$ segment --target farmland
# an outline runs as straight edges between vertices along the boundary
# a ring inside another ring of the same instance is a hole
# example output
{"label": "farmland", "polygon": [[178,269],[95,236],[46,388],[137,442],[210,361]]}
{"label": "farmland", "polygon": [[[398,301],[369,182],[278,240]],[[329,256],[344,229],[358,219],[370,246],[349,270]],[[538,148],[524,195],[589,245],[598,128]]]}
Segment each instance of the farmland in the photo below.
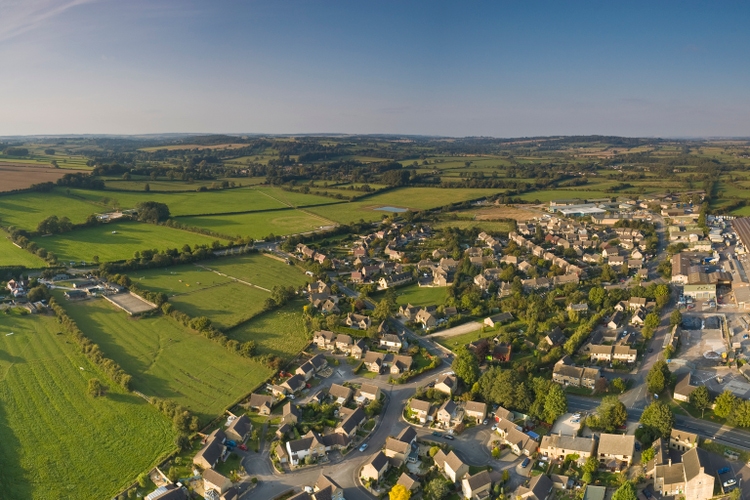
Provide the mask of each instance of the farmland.
{"label": "farmland", "polygon": [[329,221],[300,210],[289,209],[283,210],[230,215],[195,216],[191,217],[181,217],[177,220],[184,224],[207,229],[230,236],[250,237],[254,239],[263,239],[272,234],[277,235],[286,235],[310,231],[324,225],[330,225]]}
{"label": "farmland", "polygon": [[201,418],[204,423],[220,413],[237,399],[252,390],[271,374],[271,370],[257,362],[231,353],[222,346],[184,328],[171,319],[163,316],[135,319],[129,317],[102,299],[82,302],[62,302],[67,311],[85,334],[100,346],[105,355],[119,363],[125,371],[133,376],[133,388],[147,395],[170,399],[188,408]]}
{"label": "farmland", "polygon": [[275,311],[263,314],[227,332],[227,336],[242,342],[252,340],[257,342],[260,353],[268,353],[280,356],[286,360],[290,359],[306,346],[309,341],[305,329],[301,309],[304,303],[300,300],[291,302],[282,308]]}
{"label": "farmland", "polygon": [[0,178],[2,178],[2,183],[0,183],[0,191],[9,191],[28,188],[33,184],[48,182],[54,182],[68,172],[64,170],[50,167],[32,165],[17,163],[0,163]]}
{"label": "farmland", "polygon": [[[0,315],[0,449],[0,467],[3,485],[3,498],[22,499],[48,499],[52,490],[56,499],[92,499],[111,498],[140,473],[154,465],[158,458],[173,449],[173,433],[171,423],[145,401],[136,395],[125,393],[103,375],[58,332],[60,327],[53,318],[46,316],[18,316],[14,315]],[[94,398],[88,395],[88,379],[97,377],[110,387],[105,397]]]}
{"label": "farmland", "polygon": [[251,254],[238,257],[220,259],[205,264],[210,268],[234,277],[268,289],[276,285],[293,286],[299,286],[307,283],[309,279],[301,268],[287,265],[275,259],[259,254]]}
{"label": "farmland", "polygon": [[39,222],[53,214],[59,217],[67,217],[74,223],[83,223],[90,214],[104,212],[110,210],[111,206],[100,202],[102,195],[97,198],[95,202],[66,194],[62,189],[57,188],[51,192],[45,193],[34,192],[0,196],[0,225],[5,226],[14,226],[28,230],[35,230]]}
{"label": "farmland", "polygon": [[39,268],[46,267],[45,261],[29,252],[17,247],[8,239],[4,237],[0,237],[0,266],[24,266],[28,268]]}
{"label": "farmland", "polygon": [[63,261],[82,261],[93,262],[95,255],[101,261],[115,261],[133,258],[135,252],[147,249],[157,249],[180,248],[184,245],[211,244],[216,238],[164,226],[134,222],[123,222],[85,228],[63,234],[37,238],[33,240],[40,246],[52,252]]}

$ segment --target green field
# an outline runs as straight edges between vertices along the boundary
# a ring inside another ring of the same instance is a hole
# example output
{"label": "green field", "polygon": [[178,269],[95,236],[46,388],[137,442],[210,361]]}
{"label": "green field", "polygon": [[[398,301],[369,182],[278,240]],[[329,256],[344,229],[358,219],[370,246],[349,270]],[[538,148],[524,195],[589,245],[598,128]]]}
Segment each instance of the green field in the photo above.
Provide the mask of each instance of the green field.
{"label": "green field", "polygon": [[300,267],[288,265],[280,261],[262,254],[251,254],[242,256],[223,258],[204,263],[208,267],[228,275],[271,290],[275,285],[293,286],[297,287],[309,282],[309,278]]}
{"label": "green field", "polygon": [[420,287],[416,284],[397,289],[397,304],[402,305],[410,304],[417,306],[440,305],[444,303],[448,295],[448,291],[447,287]]}
{"label": "green field", "polygon": [[108,211],[109,207],[105,205],[91,202],[87,200],[68,195],[62,189],[56,189],[48,193],[26,193],[0,196],[0,223],[4,226],[14,226],[29,230],[35,230],[39,222],[51,215],[56,215],[60,217],[68,217],[73,223],[83,223],[90,214]]}
{"label": "green field", "polygon": [[249,321],[227,332],[228,336],[241,342],[252,340],[257,342],[260,352],[274,354],[289,360],[306,346],[309,342],[306,334],[302,312],[304,302],[300,300],[291,302],[282,308],[256,317]]}
{"label": "green field", "polygon": [[435,228],[452,227],[456,227],[460,229],[477,228],[487,232],[508,232],[514,229],[513,224],[508,222],[494,221],[472,220],[461,219],[457,220],[452,220],[442,221],[432,226]]}
{"label": "green field", "polygon": [[181,327],[174,320],[161,316],[147,318],[133,319],[103,300],[80,302],[60,301],[86,335],[100,346],[105,355],[119,363],[125,371],[133,376],[133,388],[147,395],[170,399],[188,408],[201,418],[204,423],[213,418],[243,395],[252,391],[271,374],[271,370],[256,361],[231,353],[219,344]]}
{"label": "green field", "polygon": [[96,255],[101,262],[124,260],[133,258],[135,252],[150,249],[164,250],[170,248],[180,249],[183,245],[212,244],[217,238],[168,227],[136,222],[125,222],[121,223],[113,223],[81,229],[59,235],[35,238],[34,241],[40,246],[52,252],[62,261],[93,261]]}
{"label": "green field", "polygon": [[[157,292],[162,292],[171,297],[177,295],[209,289],[217,285],[230,284],[231,279],[192,264],[187,265],[174,266],[163,269],[155,269],[131,271],[128,276],[141,287]],[[202,263],[208,265],[211,261]]]}
{"label": "green field", "polygon": [[46,262],[42,259],[23,249],[17,247],[7,238],[0,236],[0,266],[24,266],[28,268],[41,268],[46,267]]}
{"label": "green field", "polygon": [[170,299],[171,303],[179,310],[184,312],[192,317],[207,316],[218,328],[230,328],[256,315],[262,310],[264,303],[270,296],[268,292],[236,282],[232,282],[201,291],[191,292],[179,295]]}
{"label": "green field", "polygon": [[538,200],[543,203],[558,199],[569,199],[576,198],[585,199],[608,198],[619,195],[616,193],[606,193],[602,191],[570,190],[555,189],[550,190],[543,190],[527,192],[517,196],[522,199],[531,202]]}
{"label": "green field", "polygon": [[218,233],[233,236],[250,237],[254,239],[263,239],[272,234],[277,235],[286,235],[309,231],[313,230],[321,226],[330,225],[331,222],[299,210],[289,209],[285,210],[231,215],[180,217],[178,221],[187,225],[209,229]]}
{"label": "green field", "polygon": [[[64,335],[56,335],[60,328],[52,316],[21,316],[2,314],[0,318],[0,466],[2,482],[2,499],[95,499],[110,498],[135,479],[137,475],[155,465],[158,458],[172,449],[174,436],[171,423],[139,396],[124,392],[112,383],[85,358]],[[106,396],[95,399],[87,394],[88,379],[97,377],[110,388]]]}

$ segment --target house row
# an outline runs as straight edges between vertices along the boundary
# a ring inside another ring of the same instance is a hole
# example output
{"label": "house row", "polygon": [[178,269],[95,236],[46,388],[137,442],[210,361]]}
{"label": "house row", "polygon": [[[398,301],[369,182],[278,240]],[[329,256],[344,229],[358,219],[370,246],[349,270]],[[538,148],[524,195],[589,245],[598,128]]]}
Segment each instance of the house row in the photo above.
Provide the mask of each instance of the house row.
{"label": "house row", "polygon": [[569,455],[578,456],[576,460],[578,465],[582,465],[589,458],[593,456],[597,458],[601,467],[614,470],[620,470],[632,463],[635,449],[635,436],[631,435],[601,433],[598,440],[591,437],[565,436],[558,434],[543,436],[538,452],[543,456],[562,461]]}
{"label": "house row", "polygon": [[374,351],[368,351],[364,357],[363,362],[368,371],[375,373],[381,373],[385,370],[394,375],[400,374],[409,371],[413,364],[412,356],[395,354],[391,352],[387,353],[383,353]]}
{"label": "house row", "polygon": [[496,425],[496,432],[501,437],[503,444],[506,444],[514,454],[530,456],[537,451],[538,444],[534,438],[528,434],[523,432],[520,427],[515,424],[511,421],[504,418],[498,418]]}
{"label": "house row", "polygon": [[553,381],[564,386],[582,387],[592,389],[594,388],[597,381],[601,376],[601,370],[597,367],[578,367],[573,364],[569,356],[565,356],[555,363],[553,370]]}
{"label": "house row", "polygon": [[623,363],[635,363],[637,355],[637,350],[625,345],[592,345],[589,350],[589,357],[591,361],[598,362],[608,362],[617,361]]}
{"label": "house row", "polygon": [[350,335],[342,334],[338,334],[325,330],[314,332],[313,341],[319,349],[326,350],[336,350],[353,357],[360,360],[366,348],[365,340],[361,339],[353,340]]}
{"label": "house row", "polygon": [[319,253],[313,249],[309,248],[305,244],[299,243],[296,248],[298,254],[299,253],[302,259],[309,260],[314,260],[321,264],[323,264],[327,257],[325,254]]}

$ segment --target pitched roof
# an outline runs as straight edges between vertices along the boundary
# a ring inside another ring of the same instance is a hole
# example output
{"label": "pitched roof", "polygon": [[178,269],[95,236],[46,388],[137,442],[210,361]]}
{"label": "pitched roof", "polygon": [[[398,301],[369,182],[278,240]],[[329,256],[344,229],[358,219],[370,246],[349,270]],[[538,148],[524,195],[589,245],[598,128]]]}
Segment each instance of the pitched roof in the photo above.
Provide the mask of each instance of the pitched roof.
{"label": "pitched roof", "polygon": [[226,435],[222,429],[217,429],[208,436],[206,445],[196,454],[196,458],[201,457],[211,464],[213,464],[221,457],[223,450],[222,440],[226,439]]}
{"label": "pitched roof", "polygon": [[410,444],[392,437],[388,437],[386,440],[385,447],[386,450],[391,451],[398,453],[402,453],[407,454],[410,450]]}
{"label": "pitched roof", "polygon": [[333,383],[329,389],[329,394],[334,397],[338,398],[342,398],[346,399],[350,397],[353,389],[337,384]]}
{"label": "pitched roof", "polygon": [[360,393],[374,394],[378,394],[377,393],[379,389],[378,387],[372,384],[362,384],[360,388]]}
{"label": "pitched roof", "polygon": [[449,466],[454,472],[459,470],[461,466],[465,465],[463,461],[452,451],[445,457],[445,465]]}
{"label": "pitched roof", "polygon": [[416,439],[417,435],[416,431],[411,426],[407,427],[399,433],[396,439],[403,442],[409,443]]}
{"label": "pitched roof", "polygon": [[324,366],[326,365],[327,361],[323,355],[321,354],[317,354],[308,361],[310,363],[314,366],[316,370],[318,370]]}
{"label": "pitched roof", "polygon": [[372,458],[368,463],[368,464],[373,466],[374,469],[378,471],[382,470],[385,465],[389,463],[388,457],[386,457],[381,451],[374,456]]}
{"label": "pitched roof", "polygon": [[563,436],[555,434],[550,435],[546,435],[542,437],[541,448],[557,448],[569,450],[588,452],[592,452],[594,445],[594,440],[591,438],[572,436]]}
{"label": "pitched roof", "polygon": [[442,383],[446,385],[453,390],[456,386],[457,381],[456,377],[451,374],[443,374],[437,379],[436,384],[436,385]]}
{"label": "pitched roof", "polygon": [[213,469],[206,469],[202,475],[203,479],[208,481],[216,485],[220,485],[228,481],[232,482],[225,476],[221,474]]}
{"label": "pitched roof", "polygon": [[403,472],[396,483],[403,486],[408,490],[412,490],[416,486],[420,484],[417,480],[413,479],[410,475],[404,472]]}
{"label": "pitched roof", "polygon": [[684,466],[686,480],[689,481],[702,472],[710,473],[709,469],[710,463],[708,456],[705,450],[697,448],[692,448],[682,456],[682,462]]}
{"label": "pitched roof", "polygon": [[550,492],[554,486],[550,478],[545,474],[541,474],[531,479],[529,483],[529,489],[538,500],[542,500],[547,497]]}
{"label": "pitched roof", "polygon": [[414,410],[424,411],[429,412],[431,405],[429,402],[417,399],[412,399],[410,403],[410,407]]}
{"label": "pitched roof", "polygon": [[489,473],[486,469],[482,471],[469,477],[468,476],[467,481],[472,491],[483,487],[492,483],[492,481]]}
{"label": "pitched roof", "polygon": [[632,456],[635,443],[635,435],[625,435],[602,433],[599,438],[598,453],[601,455],[628,455]]}
{"label": "pitched roof", "polygon": [[282,385],[287,387],[294,391],[295,391],[303,387],[306,383],[303,377],[299,375],[295,375],[285,381]]}
{"label": "pitched roof", "polygon": [[228,427],[228,430],[232,430],[241,436],[243,436],[250,432],[252,428],[252,423],[246,415],[242,415],[232,421]]}
{"label": "pitched roof", "polygon": [[696,445],[698,444],[699,436],[696,434],[685,431],[678,430],[673,428],[671,432],[670,438],[683,442],[687,442]]}
{"label": "pitched roof", "polygon": [[344,418],[339,427],[344,430],[348,434],[352,432],[366,417],[365,412],[359,407]]}
{"label": "pitched roof", "polygon": [[471,401],[465,402],[465,410],[468,412],[486,413],[487,406],[486,403]]}
{"label": "pitched roof", "polygon": [[299,408],[295,405],[293,403],[289,402],[283,408],[283,414],[282,412],[283,417],[287,416],[288,415],[293,415],[297,417],[301,416],[300,415]]}
{"label": "pitched roof", "polygon": [[272,396],[252,393],[250,397],[249,404],[250,407],[259,407],[267,405],[268,407],[272,406],[274,400]]}

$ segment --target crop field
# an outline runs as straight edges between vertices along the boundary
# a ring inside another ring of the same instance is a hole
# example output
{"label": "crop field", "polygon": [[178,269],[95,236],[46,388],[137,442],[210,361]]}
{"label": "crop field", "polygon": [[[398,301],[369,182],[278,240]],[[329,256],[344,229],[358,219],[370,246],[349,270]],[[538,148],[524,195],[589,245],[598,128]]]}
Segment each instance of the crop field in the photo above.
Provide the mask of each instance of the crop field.
{"label": "crop field", "polygon": [[303,316],[301,310],[305,302],[301,300],[291,302],[282,308],[256,317],[227,332],[227,336],[242,342],[253,340],[258,343],[258,350],[262,353],[268,353],[280,356],[286,360],[289,360],[305,347],[309,341],[305,329]]}
{"label": "crop field", "polygon": [[248,237],[255,239],[263,239],[272,234],[277,235],[287,235],[310,231],[322,226],[331,225],[330,221],[307,213],[311,208],[304,211],[293,209],[242,214],[180,217],[179,222],[192,226],[204,228],[226,235]]}
{"label": "crop field", "polygon": [[8,239],[0,235],[0,266],[24,266],[28,268],[42,268],[46,267],[46,262],[42,259],[23,249],[17,247]]}
{"label": "crop field", "polygon": [[439,305],[443,304],[448,296],[448,292],[447,287],[420,287],[416,284],[397,289],[397,304],[402,305],[410,304],[417,306]]}
{"label": "crop field", "polygon": [[271,289],[276,285],[292,286],[296,287],[307,283],[310,279],[300,267],[287,265],[279,260],[260,254],[250,254],[244,256],[221,258],[204,264],[208,267],[235,278],[246,281],[264,288]]}
{"label": "crop field", "polygon": [[136,222],[124,222],[84,228],[67,233],[33,239],[38,245],[52,252],[62,261],[80,261],[93,262],[96,255],[101,262],[124,260],[133,258],[135,252],[147,249],[157,249],[180,248],[184,245],[211,244],[217,238],[168,227]]}
{"label": "crop field", "polygon": [[81,302],[60,301],[86,335],[99,345],[105,355],[119,363],[125,371],[133,376],[133,388],[147,395],[171,399],[193,411],[204,423],[219,414],[237,399],[252,390],[271,374],[271,370],[256,361],[231,353],[219,344],[187,330],[171,319],[163,316],[133,319],[104,300],[93,300]]}
{"label": "crop field", "polygon": [[254,188],[259,192],[264,194],[269,197],[280,201],[288,206],[301,207],[309,206],[326,205],[339,202],[337,200],[327,197],[284,190],[279,188],[266,186],[261,186]]}
{"label": "crop field", "polygon": [[[111,498],[121,489],[132,482],[138,474],[156,464],[158,458],[172,450],[174,435],[171,422],[140,397],[125,392],[112,383],[85,358],[63,334],[57,335],[60,327],[52,317],[37,315],[20,316],[14,314],[0,316],[0,448],[0,466],[3,488],[2,497],[10,499],[93,499]],[[109,389],[104,397],[94,398],[87,394],[89,378],[99,378]]]}
{"label": "crop field", "polygon": [[114,190],[135,191],[144,192],[146,183],[148,184],[151,192],[162,191],[195,191],[202,186],[208,187],[217,181],[199,180],[190,182],[182,181],[156,180],[145,179],[141,180],[113,180],[105,180],[105,185],[108,190]]}
{"label": "crop field", "polygon": [[2,181],[0,184],[0,191],[10,191],[18,189],[25,189],[29,187],[33,184],[48,182],[54,182],[67,173],[65,170],[42,166],[6,163],[0,163],[0,177]]}
{"label": "crop field", "polygon": [[247,144],[241,143],[238,144],[228,143],[227,144],[209,145],[187,144],[177,144],[142,148],[139,150],[146,152],[153,152],[163,150],[169,151],[178,150],[207,150],[230,149],[239,149],[247,146]]}

